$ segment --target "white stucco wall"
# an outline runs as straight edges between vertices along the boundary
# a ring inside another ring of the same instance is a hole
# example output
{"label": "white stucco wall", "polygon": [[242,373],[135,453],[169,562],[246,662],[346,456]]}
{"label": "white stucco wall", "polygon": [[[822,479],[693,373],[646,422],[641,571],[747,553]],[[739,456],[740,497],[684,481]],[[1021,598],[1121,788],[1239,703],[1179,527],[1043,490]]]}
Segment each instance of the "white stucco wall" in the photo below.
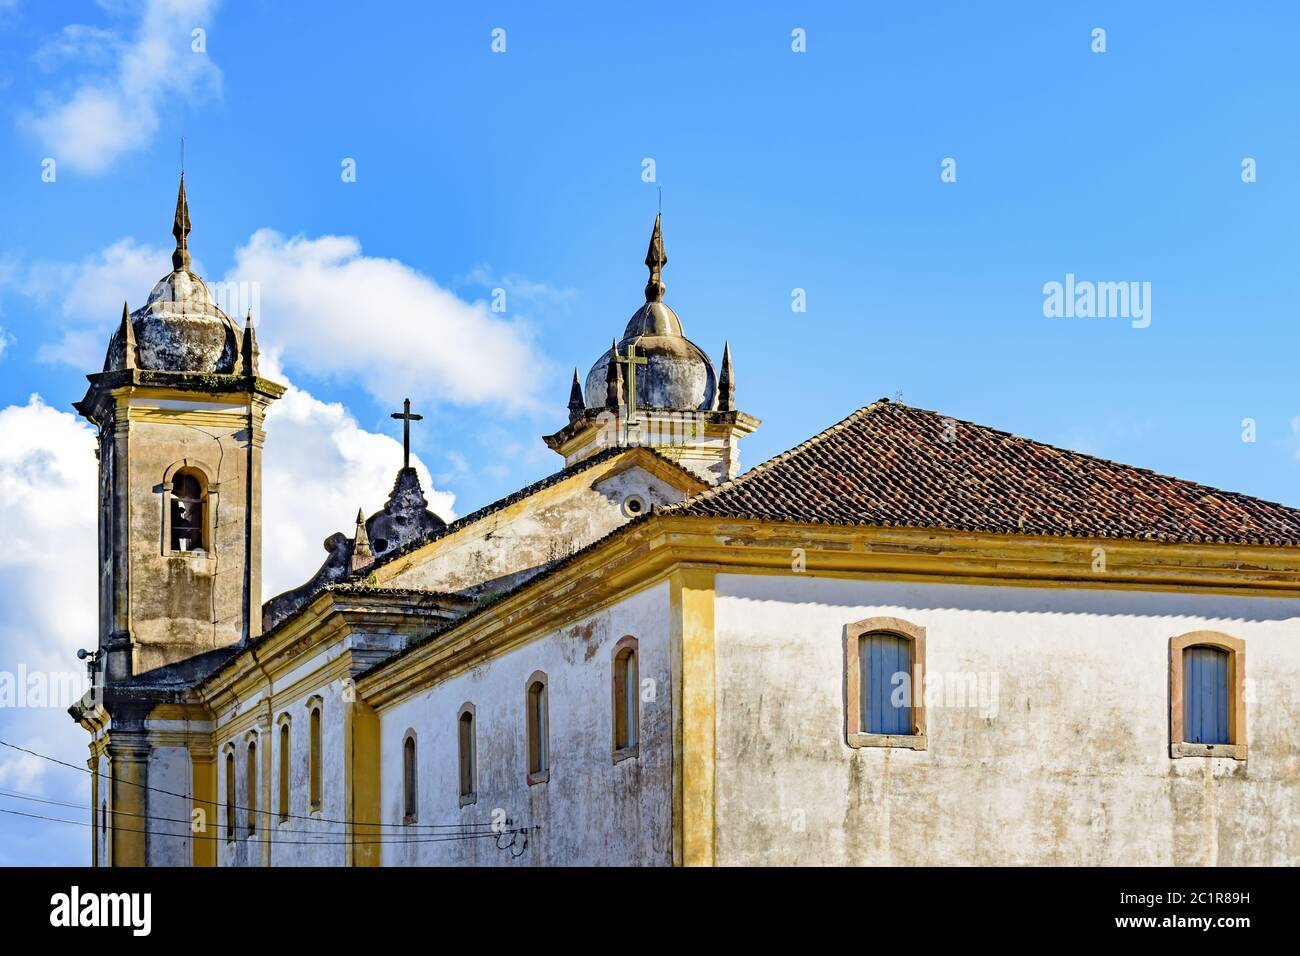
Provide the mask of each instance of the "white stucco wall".
{"label": "white stucco wall", "polygon": [[[259,768],[271,785],[260,787],[260,824],[271,828],[271,866],[320,865],[343,865],[347,859],[344,796],[344,710],[342,685],[338,681],[306,689],[289,701],[279,700],[272,713],[271,728],[258,727]],[[218,866],[261,866],[261,831],[253,839],[247,836],[247,811],[237,810],[235,840],[225,840],[226,745],[235,744],[235,800],[238,807],[246,807],[246,775],[245,758],[247,728],[231,736],[227,729],[234,713],[223,715],[217,733],[217,798],[220,805],[216,826],[220,837],[217,852]],[[321,698],[322,807],[317,813],[310,809],[309,772],[310,748],[310,702]],[[290,720],[291,817],[282,823],[279,818],[279,718],[287,714]],[[238,713],[245,713],[249,708],[266,709],[261,697],[241,704]]]}
{"label": "white stucco wall", "polygon": [[[436,685],[381,712],[382,804],[385,822],[402,824],[402,743],[408,728],[417,732],[419,824],[489,824],[498,808],[517,825],[537,826],[523,855],[515,860],[488,839],[384,845],[383,864],[554,865],[666,864],[671,862],[671,713],[667,586],[661,583],[562,630],[538,639]],[[612,759],[612,650],[627,634],[638,638],[642,688],[639,756],[615,764]],[[526,785],[525,683],[537,669],[548,674],[550,778],[546,784]],[[477,706],[478,802],[459,808],[457,715],[465,701]],[[393,832],[416,840],[447,832],[395,826]],[[653,700],[646,700],[645,680],[654,681]]]}
{"label": "white stucco wall", "polygon": [[131,828],[144,828],[150,830],[146,842],[148,866],[189,866],[192,859],[191,838],[191,765],[188,749],[183,746],[162,746],[151,749],[148,766],[148,784],[150,789],[144,793],[149,823],[126,817],[116,823]]}
{"label": "white stucco wall", "polygon": [[[718,575],[717,584],[718,864],[1300,864],[1300,737],[1300,602],[1275,599],[1085,590],[911,584],[789,576]],[[996,708],[928,705],[928,751],[847,747],[844,729],[844,626],[875,615],[898,617],[926,628],[928,675],[981,675],[986,692],[997,681]],[[1168,702],[1169,638],[1202,628],[1221,631],[1246,640],[1248,760],[1169,757]]]}

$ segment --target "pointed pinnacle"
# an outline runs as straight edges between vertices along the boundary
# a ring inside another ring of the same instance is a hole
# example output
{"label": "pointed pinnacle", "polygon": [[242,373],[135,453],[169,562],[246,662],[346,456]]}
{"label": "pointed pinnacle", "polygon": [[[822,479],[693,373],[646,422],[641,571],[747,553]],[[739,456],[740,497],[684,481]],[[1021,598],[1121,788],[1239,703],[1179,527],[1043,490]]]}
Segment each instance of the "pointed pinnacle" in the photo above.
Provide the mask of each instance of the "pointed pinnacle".
{"label": "pointed pinnacle", "polygon": [[730,411],[735,410],[735,378],[729,348],[729,342],[725,342],[718,386],[718,410],[723,411]]}
{"label": "pointed pinnacle", "polygon": [[119,336],[123,353],[122,368],[127,369],[136,368],[136,342],[128,305],[124,300]]}
{"label": "pointed pinnacle", "polygon": [[654,301],[662,301],[666,287],[662,281],[661,273],[668,260],[665,251],[661,227],[661,217],[657,214],[645,260],[646,265],[650,271],[650,276],[645,289],[645,297],[647,302]]}
{"label": "pointed pinnacle", "polygon": [[172,257],[173,266],[175,271],[188,270],[190,265],[191,259],[188,249],[188,236],[191,230],[191,226],[184,180],[184,174],[182,172],[179,187],[173,228],[172,232],[176,240],[176,247]]}
{"label": "pointed pinnacle", "polygon": [[259,351],[256,341],[256,337],[252,322],[250,309],[246,317],[246,323],[243,333],[241,348],[241,371],[243,375],[252,377],[258,375],[258,357]]}
{"label": "pointed pinnacle", "polygon": [[612,339],[609,363],[607,367],[606,383],[607,387],[606,402],[606,407],[615,409],[619,407],[622,401],[623,384],[621,366],[618,360],[617,343]]}
{"label": "pointed pinnacle", "polygon": [[363,569],[373,562],[374,555],[369,542],[365,526],[365,518],[363,510],[359,508],[357,518],[351,561],[351,570],[355,572]]}
{"label": "pointed pinnacle", "polygon": [[579,416],[583,412],[585,405],[577,368],[575,367],[568,405],[571,420]]}

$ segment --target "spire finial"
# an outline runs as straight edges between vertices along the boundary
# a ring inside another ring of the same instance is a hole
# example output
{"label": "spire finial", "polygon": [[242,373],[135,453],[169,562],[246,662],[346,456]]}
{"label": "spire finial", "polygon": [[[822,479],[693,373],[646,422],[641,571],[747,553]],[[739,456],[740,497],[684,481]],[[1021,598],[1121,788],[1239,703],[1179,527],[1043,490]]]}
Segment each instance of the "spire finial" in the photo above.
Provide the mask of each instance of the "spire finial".
{"label": "spire finial", "polygon": [[645,289],[645,297],[647,302],[662,301],[666,287],[662,281],[661,272],[667,261],[661,227],[661,215],[657,215],[645,260],[646,265],[650,271],[650,276]]}
{"label": "spire finial", "polygon": [[568,406],[571,421],[575,419],[581,415],[585,408],[585,403],[583,397],[582,388],[579,379],[578,369],[575,366]]}
{"label": "spire finial", "polygon": [[188,248],[188,236],[191,230],[191,226],[184,180],[184,174],[182,171],[179,188],[172,232],[176,240],[176,248],[172,255],[172,262],[175,271],[189,270],[191,258]]}
{"label": "spire finial", "polygon": [[128,304],[124,300],[119,336],[123,352],[122,361],[122,369],[132,369],[136,367],[136,342]]}
{"label": "spire finial", "polygon": [[729,342],[724,342],[724,350],[718,384],[718,411],[735,411],[735,382],[733,366],[729,350]]}
{"label": "spire finial", "polygon": [[622,402],[623,385],[622,370],[617,351],[617,343],[612,340],[606,379],[607,391],[605,404],[607,408],[618,409]]}
{"label": "spire finial", "polygon": [[356,573],[373,563],[374,555],[366,532],[364,511],[359,508],[353,542],[351,561],[351,570]]}
{"label": "spire finial", "polygon": [[256,342],[256,338],[250,309],[247,314],[241,346],[241,371],[244,376],[255,377],[259,374],[258,361],[259,350]]}

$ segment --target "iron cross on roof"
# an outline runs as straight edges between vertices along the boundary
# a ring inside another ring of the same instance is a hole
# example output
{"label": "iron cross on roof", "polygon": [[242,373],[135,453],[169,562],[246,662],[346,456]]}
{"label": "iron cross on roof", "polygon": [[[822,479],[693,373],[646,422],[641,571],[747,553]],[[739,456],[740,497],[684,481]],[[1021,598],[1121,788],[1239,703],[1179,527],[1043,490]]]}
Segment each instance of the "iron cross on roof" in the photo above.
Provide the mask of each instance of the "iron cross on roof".
{"label": "iron cross on roof", "polygon": [[411,404],[408,397],[403,404],[403,411],[399,413],[391,413],[390,418],[403,420],[403,449],[404,453],[403,466],[404,470],[410,467],[409,461],[410,451],[410,425],[412,421],[422,421],[423,415],[410,413]]}
{"label": "iron cross on roof", "polygon": [[627,425],[638,425],[636,417],[636,370],[638,365],[645,365],[649,363],[646,357],[636,355],[636,341],[628,343],[626,357],[616,355],[616,360],[619,364],[627,367],[627,402],[628,411]]}

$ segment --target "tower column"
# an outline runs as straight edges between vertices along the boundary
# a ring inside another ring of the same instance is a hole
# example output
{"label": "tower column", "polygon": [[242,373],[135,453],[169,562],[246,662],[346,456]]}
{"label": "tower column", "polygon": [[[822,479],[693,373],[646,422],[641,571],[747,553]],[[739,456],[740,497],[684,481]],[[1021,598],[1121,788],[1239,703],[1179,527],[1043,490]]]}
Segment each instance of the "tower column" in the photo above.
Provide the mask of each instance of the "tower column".
{"label": "tower column", "polygon": [[107,747],[109,762],[109,862],[114,866],[141,867],[147,865],[147,837],[148,823],[147,808],[148,764],[150,749],[145,732],[112,731]]}

